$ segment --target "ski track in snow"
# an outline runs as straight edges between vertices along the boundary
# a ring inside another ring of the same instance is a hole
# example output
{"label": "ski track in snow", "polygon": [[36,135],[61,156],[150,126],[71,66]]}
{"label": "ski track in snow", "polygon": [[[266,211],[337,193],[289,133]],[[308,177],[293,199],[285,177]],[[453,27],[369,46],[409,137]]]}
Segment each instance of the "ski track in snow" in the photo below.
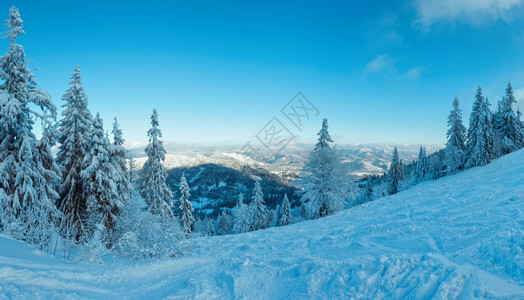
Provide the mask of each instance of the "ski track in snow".
{"label": "ski track in snow", "polygon": [[456,175],[422,183],[406,191],[340,212],[333,216],[318,220],[302,222],[282,228],[274,228],[245,234],[192,239],[187,242],[188,251],[184,257],[167,260],[132,262],[120,257],[107,258],[104,265],[69,262],[40,253],[19,242],[0,235],[0,298],[16,299],[20,298],[35,299],[43,298],[78,299],[86,298],[209,299],[298,299],[303,298],[326,299],[340,298],[389,299],[464,299],[477,298],[524,299],[524,149],[497,160],[485,167],[471,169]]}

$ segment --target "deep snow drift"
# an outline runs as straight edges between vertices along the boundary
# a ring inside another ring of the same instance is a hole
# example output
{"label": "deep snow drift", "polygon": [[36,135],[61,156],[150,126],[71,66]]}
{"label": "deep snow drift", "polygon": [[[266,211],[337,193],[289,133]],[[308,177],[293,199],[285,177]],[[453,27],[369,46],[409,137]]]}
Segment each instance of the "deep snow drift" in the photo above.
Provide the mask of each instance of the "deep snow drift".
{"label": "deep snow drift", "polygon": [[501,158],[486,167],[471,169],[460,174],[421,184],[397,195],[383,198],[320,220],[308,221],[281,228],[276,228],[232,236],[193,239],[188,242],[188,253],[184,257],[162,261],[130,262],[123,258],[107,258],[104,265],[68,262],[42,254],[20,242],[0,236],[0,298],[83,298],[162,298],[170,296],[177,298],[305,298],[432,298],[524,298],[524,149]]}

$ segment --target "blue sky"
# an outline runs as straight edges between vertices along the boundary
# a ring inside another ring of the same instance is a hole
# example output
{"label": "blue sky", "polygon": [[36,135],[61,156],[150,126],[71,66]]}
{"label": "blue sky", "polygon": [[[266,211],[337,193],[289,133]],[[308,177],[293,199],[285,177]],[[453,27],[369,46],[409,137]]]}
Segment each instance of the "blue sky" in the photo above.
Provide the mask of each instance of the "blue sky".
{"label": "blue sky", "polygon": [[[454,96],[458,95],[467,121],[476,88],[480,83],[493,105],[500,98],[508,81],[512,81],[522,108],[524,95],[524,0],[494,0],[324,1],[245,1],[231,2],[205,1],[152,1],[3,1],[4,20],[11,5],[17,5],[24,21],[26,35],[19,39],[30,59],[40,86],[51,93],[57,106],[68,85],[69,77],[76,63],[81,67],[92,113],[100,112],[108,129],[114,115],[118,118],[128,143],[145,143],[151,110],[157,107],[165,141],[206,144],[243,143],[249,140],[274,116],[281,117],[280,110],[299,90],[320,110],[319,118],[308,121],[297,135],[302,142],[313,142],[323,116],[329,119],[332,135],[337,143],[363,143],[380,142],[436,144],[445,142],[446,120]],[[0,43],[7,52],[7,40]]]}

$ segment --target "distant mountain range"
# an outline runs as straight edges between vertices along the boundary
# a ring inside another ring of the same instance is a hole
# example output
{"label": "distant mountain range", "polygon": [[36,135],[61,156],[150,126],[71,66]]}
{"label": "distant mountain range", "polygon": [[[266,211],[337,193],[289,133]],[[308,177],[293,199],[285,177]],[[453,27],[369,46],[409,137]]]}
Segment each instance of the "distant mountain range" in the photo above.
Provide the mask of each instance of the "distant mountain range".
{"label": "distant mountain range", "polygon": [[[190,145],[179,145],[166,143],[166,156],[165,165],[168,172],[168,184],[177,195],[180,176],[185,175],[190,186],[192,195],[191,200],[197,213],[217,215],[222,207],[232,208],[242,194],[249,203],[254,181],[260,179],[265,196],[266,205],[274,207],[281,202],[284,193],[288,194],[293,206],[298,204],[298,199],[294,194],[295,188],[292,183],[299,174],[313,145],[301,144],[294,144],[289,146],[278,155],[266,160],[258,160],[239,152],[240,146],[205,147]],[[394,147],[398,147],[400,158],[407,163],[417,159],[420,145],[400,144],[347,144],[335,146],[342,152],[343,158],[348,164],[350,171],[357,179],[369,175],[383,174],[389,167],[392,152]],[[142,148],[135,148],[130,150],[136,161],[136,166],[139,170],[147,159]],[[442,148],[442,145],[426,145],[428,153],[432,153]]]}
{"label": "distant mountain range", "polygon": [[[294,144],[287,147],[278,155],[266,160],[258,160],[244,154],[240,153],[241,146],[226,146],[208,147],[181,145],[166,143],[166,158],[165,165],[167,169],[186,167],[191,167],[203,164],[215,164],[236,169],[246,166],[265,169],[272,173],[281,175],[286,174],[298,173],[307,159],[308,153],[314,145],[302,144]],[[406,144],[346,144],[344,145],[336,145],[336,148],[342,151],[344,160],[350,165],[351,174],[359,177],[384,173],[389,166],[392,152],[394,147],[398,147],[400,158],[407,163],[417,159],[420,145]],[[147,159],[142,148],[131,148],[131,152],[136,161],[137,167],[141,168]],[[428,155],[441,149],[444,145],[426,145]]]}

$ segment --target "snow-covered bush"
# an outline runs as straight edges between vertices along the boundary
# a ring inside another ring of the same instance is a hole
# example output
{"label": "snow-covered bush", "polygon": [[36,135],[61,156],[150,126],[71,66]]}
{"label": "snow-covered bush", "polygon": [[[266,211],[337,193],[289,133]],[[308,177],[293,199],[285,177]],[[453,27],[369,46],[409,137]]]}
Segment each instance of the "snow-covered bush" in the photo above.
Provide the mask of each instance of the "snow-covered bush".
{"label": "snow-covered bush", "polygon": [[182,248],[184,236],[177,218],[162,218],[161,216],[152,214],[148,209],[144,199],[136,194],[123,208],[120,217],[117,223],[117,231],[121,234],[118,240],[112,248],[115,253],[135,259],[160,258],[166,258],[182,255]]}

